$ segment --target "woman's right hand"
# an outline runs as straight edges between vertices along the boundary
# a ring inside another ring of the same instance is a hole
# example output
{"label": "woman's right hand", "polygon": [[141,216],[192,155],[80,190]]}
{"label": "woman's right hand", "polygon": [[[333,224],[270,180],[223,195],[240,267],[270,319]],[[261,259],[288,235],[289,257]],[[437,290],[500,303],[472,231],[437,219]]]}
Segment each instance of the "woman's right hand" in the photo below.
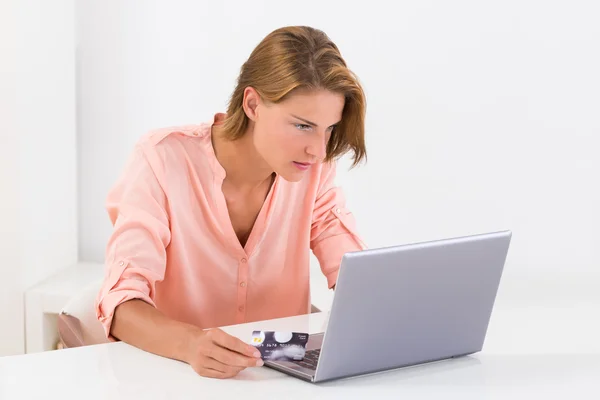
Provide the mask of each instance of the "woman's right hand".
{"label": "woman's right hand", "polygon": [[192,348],[187,360],[188,364],[201,376],[224,379],[234,377],[241,371],[248,367],[262,366],[263,362],[260,356],[260,352],[254,347],[245,343],[239,339],[230,335],[219,329],[212,329],[210,330],[196,332],[194,340],[192,340]]}

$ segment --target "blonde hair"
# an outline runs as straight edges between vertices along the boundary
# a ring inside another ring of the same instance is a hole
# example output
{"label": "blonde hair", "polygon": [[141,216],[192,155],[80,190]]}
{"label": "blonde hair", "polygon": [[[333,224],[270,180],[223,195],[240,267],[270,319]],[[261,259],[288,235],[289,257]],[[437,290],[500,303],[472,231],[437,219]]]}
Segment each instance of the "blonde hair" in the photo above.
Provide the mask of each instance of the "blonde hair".
{"label": "blonde hair", "polygon": [[364,92],[356,76],[348,68],[337,47],[323,31],[306,26],[291,26],[277,29],[265,37],[256,47],[241,68],[236,87],[230,98],[226,118],[222,126],[223,135],[230,140],[236,140],[243,136],[247,129],[249,121],[243,109],[244,89],[250,86],[254,88],[263,99],[269,102],[276,103],[284,100],[294,92],[301,89],[315,90],[323,89],[344,95],[345,101],[341,122],[336,126],[327,145],[326,157],[325,161],[330,161],[350,151],[353,151],[353,167],[366,158],[366,149],[364,136],[365,126],[366,101]]}

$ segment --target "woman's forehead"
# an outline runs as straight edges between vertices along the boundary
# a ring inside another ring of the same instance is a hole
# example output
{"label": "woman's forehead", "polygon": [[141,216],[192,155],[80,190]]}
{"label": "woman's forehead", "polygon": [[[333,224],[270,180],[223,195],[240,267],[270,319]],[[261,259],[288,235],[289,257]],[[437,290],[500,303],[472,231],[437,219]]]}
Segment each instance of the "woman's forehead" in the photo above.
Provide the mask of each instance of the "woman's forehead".
{"label": "woman's forehead", "polygon": [[295,116],[309,120],[318,125],[335,123],[341,119],[345,101],[344,96],[340,94],[322,90],[323,91],[315,91],[304,93],[296,93],[277,105],[281,113]]}

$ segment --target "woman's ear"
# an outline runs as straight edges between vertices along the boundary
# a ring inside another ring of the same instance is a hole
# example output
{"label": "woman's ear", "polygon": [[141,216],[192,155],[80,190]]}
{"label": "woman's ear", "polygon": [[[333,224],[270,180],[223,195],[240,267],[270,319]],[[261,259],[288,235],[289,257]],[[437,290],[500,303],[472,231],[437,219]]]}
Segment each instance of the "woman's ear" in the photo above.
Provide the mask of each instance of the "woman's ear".
{"label": "woman's ear", "polygon": [[259,94],[254,88],[249,86],[244,90],[243,107],[245,113],[250,120],[255,121],[257,117],[257,108],[259,104],[261,99]]}

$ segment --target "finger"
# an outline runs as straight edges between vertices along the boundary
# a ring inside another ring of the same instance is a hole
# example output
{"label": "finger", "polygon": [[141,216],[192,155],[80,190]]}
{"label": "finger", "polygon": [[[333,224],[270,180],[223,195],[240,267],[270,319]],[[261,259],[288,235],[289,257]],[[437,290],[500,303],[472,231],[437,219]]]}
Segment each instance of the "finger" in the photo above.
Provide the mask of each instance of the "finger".
{"label": "finger", "polygon": [[209,332],[214,343],[218,344],[220,346],[235,352],[251,357],[260,358],[260,353],[255,347],[245,343],[239,339],[230,335],[219,329],[216,329]]}
{"label": "finger", "polygon": [[244,367],[240,367],[228,365],[216,360],[212,358],[205,358],[202,363],[203,367],[217,371],[225,374],[231,376],[237,375],[240,372],[246,368]]}
{"label": "finger", "polygon": [[205,377],[212,378],[223,379],[230,378],[231,376],[223,372],[207,368],[199,368],[199,369],[195,371],[200,375]]}
{"label": "finger", "polygon": [[249,357],[220,346],[214,343],[213,345],[205,349],[204,355],[209,358],[211,358],[221,363],[229,366],[240,367],[253,367],[262,365],[262,360],[259,358]]}

